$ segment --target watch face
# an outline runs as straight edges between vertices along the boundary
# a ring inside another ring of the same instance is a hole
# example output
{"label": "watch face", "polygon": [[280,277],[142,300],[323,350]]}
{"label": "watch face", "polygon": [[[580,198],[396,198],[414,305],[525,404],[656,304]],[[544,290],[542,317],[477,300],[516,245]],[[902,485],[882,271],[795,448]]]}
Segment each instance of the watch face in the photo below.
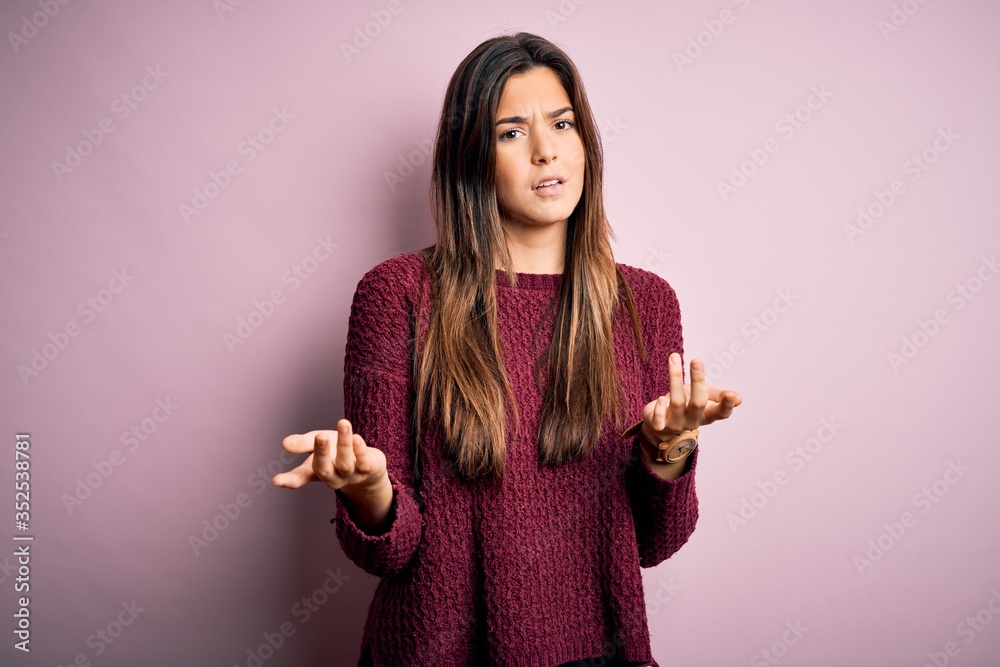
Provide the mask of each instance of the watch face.
{"label": "watch face", "polygon": [[687,438],[675,444],[668,454],[668,460],[673,461],[677,461],[682,459],[689,455],[696,445],[696,440],[689,438]]}

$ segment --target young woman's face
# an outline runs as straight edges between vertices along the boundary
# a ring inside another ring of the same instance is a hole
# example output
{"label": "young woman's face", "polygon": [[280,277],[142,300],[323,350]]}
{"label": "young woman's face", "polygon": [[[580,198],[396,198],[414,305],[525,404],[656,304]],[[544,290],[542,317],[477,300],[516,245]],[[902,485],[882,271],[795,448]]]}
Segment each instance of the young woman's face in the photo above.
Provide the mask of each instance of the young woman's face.
{"label": "young woman's face", "polygon": [[[528,72],[510,77],[506,83],[499,103],[496,122],[497,192],[501,216],[505,224],[544,225],[566,221],[581,198],[585,171],[585,151],[569,98],[556,73],[547,67],[538,67]],[[557,179],[561,183],[538,188],[540,182]]]}

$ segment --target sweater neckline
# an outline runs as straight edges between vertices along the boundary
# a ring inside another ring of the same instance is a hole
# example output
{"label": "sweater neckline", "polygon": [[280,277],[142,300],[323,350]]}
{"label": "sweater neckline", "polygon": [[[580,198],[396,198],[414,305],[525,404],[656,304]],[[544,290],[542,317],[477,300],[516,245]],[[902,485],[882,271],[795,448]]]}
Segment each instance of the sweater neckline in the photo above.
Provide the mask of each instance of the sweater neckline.
{"label": "sweater neckline", "polygon": [[[533,290],[551,290],[561,285],[563,274],[527,273],[516,272],[517,288],[521,288]],[[507,277],[507,273],[501,269],[495,269],[498,287],[506,289],[512,289]]]}

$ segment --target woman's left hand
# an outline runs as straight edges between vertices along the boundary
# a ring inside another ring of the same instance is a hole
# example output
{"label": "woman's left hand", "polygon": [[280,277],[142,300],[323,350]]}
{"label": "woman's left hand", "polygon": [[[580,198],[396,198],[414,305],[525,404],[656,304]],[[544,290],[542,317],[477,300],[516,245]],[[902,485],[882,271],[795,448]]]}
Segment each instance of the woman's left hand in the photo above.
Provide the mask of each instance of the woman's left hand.
{"label": "woman's left hand", "polygon": [[690,384],[683,384],[683,372],[680,354],[674,351],[668,357],[670,385],[669,394],[661,396],[647,404],[643,410],[643,432],[651,442],[662,442],[684,430],[692,430],[715,421],[728,418],[742,401],[740,394],[732,390],[724,390],[707,384],[703,362],[699,359],[692,359],[690,366]]}

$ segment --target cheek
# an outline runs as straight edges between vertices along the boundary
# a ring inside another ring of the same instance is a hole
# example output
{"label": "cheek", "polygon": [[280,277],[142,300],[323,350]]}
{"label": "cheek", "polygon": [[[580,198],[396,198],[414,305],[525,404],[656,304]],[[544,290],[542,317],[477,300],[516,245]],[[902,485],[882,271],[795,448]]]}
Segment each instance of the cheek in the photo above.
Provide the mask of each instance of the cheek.
{"label": "cheek", "polygon": [[578,180],[581,184],[582,189],[582,181],[586,174],[586,154],[581,145],[578,153],[574,155],[573,168]]}
{"label": "cheek", "polygon": [[567,161],[578,176],[584,173],[586,161],[586,154],[581,140],[577,139],[568,145],[564,153],[569,158]]}
{"label": "cheek", "polygon": [[498,200],[502,200],[508,189],[507,178],[507,173],[505,169],[503,160],[498,159],[496,163],[495,178],[495,187]]}
{"label": "cheek", "polygon": [[508,176],[501,172],[497,173],[496,189],[497,199],[501,202],[507,201],[512,190],[512,187]]}
{"label": "cheek", "polygon": [[586,153],[582,140],[577,142],[576,155],[578,166],[581,171],[585,169],[586,159]]}
{"label": "cheek", "polygon": [[512,159],[508,156],[499,156],[497,160],[496,175],[496,180],[497,194],[498,198],[514,192],[514,187],[517,181],[517,170],[512,164]]}

